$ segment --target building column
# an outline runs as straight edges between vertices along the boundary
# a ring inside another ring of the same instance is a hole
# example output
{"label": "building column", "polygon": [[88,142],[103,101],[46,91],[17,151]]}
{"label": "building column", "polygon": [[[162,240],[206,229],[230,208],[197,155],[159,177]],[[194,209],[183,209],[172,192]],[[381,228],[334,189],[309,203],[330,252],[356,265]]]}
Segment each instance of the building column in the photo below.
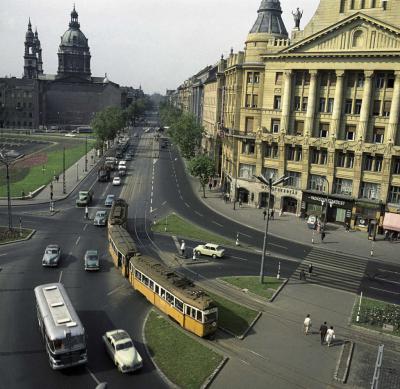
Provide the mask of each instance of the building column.
{"label": "building column", "polygon": [[357,131],[358,138],[362,138],[365,143],[367,132],[370,113],[370,108],[372,89],[372,81],[373,71],[365,71],[364,74],[365,75],[364,90],[360,115],[360,119]]}
{"label": "building column", "polygon": [[281,130],[284,130],[287,134],[290,121],[291,102],[292,88],[292,70],[288,70],[284,72],[284,91],[282,101],[282,106],[281,127],[280,125]]}
{"label": "building column", "polygon": [[331,137],[336,137],[334,138],[339,139],[340,121],[343,103],[343,92],[344,78],[345,70],[336,70],[336,84],[333,107],[332,118],[330,133]]}
{"label": "building column", "polygon": [[317,81],[317,76],[318,70],[309,70],[310,76],[310,81],[308,97],[307,109],[305,123],[305,134],[309,134],[311,137],[315,137],[314,130],[314,125],[315,109],[316,103]]}
{"label": "building column", "polygon": [[400,88],[400,71],[395,71],[395,80],[392,99],[391,108],[388,127],[387,133],[388,137],[387,136],[388,141],[395,143],[396,142],[397,130],[399,122]]}

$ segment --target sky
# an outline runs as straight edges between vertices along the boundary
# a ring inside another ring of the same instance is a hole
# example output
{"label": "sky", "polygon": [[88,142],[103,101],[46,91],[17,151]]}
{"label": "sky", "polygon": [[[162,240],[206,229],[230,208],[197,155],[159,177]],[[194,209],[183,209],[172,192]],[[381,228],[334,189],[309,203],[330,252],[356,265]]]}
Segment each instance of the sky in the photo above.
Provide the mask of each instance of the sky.
{"label": "sky", "polygon": [[[102,76],[106,73],[110,80],[124,86],[142,87],[145,93],[157,93],[165,94],[165,89],[175,89],[184,81],[206,66],[216,63],[222,54],[226,57],[232,47],[235,52],[243,49],[247,35],[256,19],[261,0],[81,0],[76,0],[75,4],[82,30],[88,39],[91,55],[91,68],[93,76]],[[59,0],[1,0],[0,17],[0,77],[11,76],[21,77],[23,70],[23,58],[25,34],[30,16],[33,28],[37,27],[42,48],[44,73],[56,74],[58,63],[57,53],[61,35],[67,30],[73,3]],[[320,0],[281,0],[284,22],[289,33],[294,25],[292,11],[298,7],[304,10],[301,25],[302,29],[313,15]]]}

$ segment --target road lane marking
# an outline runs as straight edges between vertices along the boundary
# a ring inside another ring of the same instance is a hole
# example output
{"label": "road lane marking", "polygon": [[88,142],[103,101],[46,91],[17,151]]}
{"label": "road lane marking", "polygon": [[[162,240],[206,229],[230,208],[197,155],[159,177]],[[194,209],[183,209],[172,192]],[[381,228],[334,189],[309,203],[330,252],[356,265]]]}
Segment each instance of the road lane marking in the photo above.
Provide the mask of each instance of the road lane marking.
{"label": "road lane marking", "polygon": [[3,253],[5,254],[0,254],[0,257],[7,255],[9,253]]}
{"label": "road lane marking", "polygon": [[83,228],[83,231],[85,231],[88,225],[89,224],[85,224]]}
{"label": "road lane marking", "polygon": [[107,292],[107,296],[109,296],[115,293],[120,289],[124,287],[124,285],[121,285],[117,287],[112,290],[108,293]]}
{"label": "road lane marking", "polygon": [[377,269],[377,271],[378,271],[386,273],[400,274],[400,272],[393,271],[382,269]]}
{"label": "road lane marking", "polygon": [[252,354],[256,355],[264,359],[266,358],[262,355],[252,350],[249,350]]}
{"label": "road lane marking", "polygon": [[250,365],[250,363],[244,360],[240,359],[240,361],[247,365]]}
{"label": "road lane marking", "polygon": [[61,282],[63,271],[61,271],[60,274],[58,282],[61,283]]}
{"label": "road lane marking", "polygon": [[190,208],[190,205],[189,204],[185,202],[186,203],[184,203],[186,207]]}
{"label": "road lane marking", "polygon": [[395,281],[386,279],[385,278],[375,277],[374,276],[373,280],[383,281],[384,282],[392,284],[396,284],[400,285],[400,282]]}
{"label": "road lane marking", "polygon": [[97,386],[98,385],[100,384],[100,382],[96,377],[94,374],[94,373],[91,372],[87,366],[86,365],[86,369],[95,382]]}
{"label": "road lane marking", "polygon": [[160,205],[164,206],[167,202],[168,201],[165,201]]}
{"label": "road lane marking", "polygon": [[213,221],[211,222],[221,227],[223,227],[223,225],[215,221]]}
{"label": "road lane marking", "polygon": [[231,256],[229,256],[229,258],[237,259],[240,260],[244,261],[248,261],[249,260],[241,257]]}
{"label": "road lane marking", "polygon": [[76,241],[75,245],[79,245],[78,244],[80,240],[80,236],[79,236]]}
{"label": "road lane marking", "polygon": [[204,216],[200,213],[196,211],[194,211],[198,216],[202,217]]}
{"label": "road lane marking", "polygon": [[252,238],[252,236],[250,236],[244,233],[240,232],[239,233],[239,234],[245,236],[249,238]]}
{"label": "road lane marking", "polygon": [[383,289],[373,287],[369,287],[369,289],[371,289],[379,291],[386,293],[394,294],[396,295],[400,295],[400,293],[396,292],[394,292]]}
{"label": "road lane marking", "polygon": [[288,248],[284,246],[273,243],[267,243],[271,246],[273,246],[278,247],[282,249],[288,250]]}

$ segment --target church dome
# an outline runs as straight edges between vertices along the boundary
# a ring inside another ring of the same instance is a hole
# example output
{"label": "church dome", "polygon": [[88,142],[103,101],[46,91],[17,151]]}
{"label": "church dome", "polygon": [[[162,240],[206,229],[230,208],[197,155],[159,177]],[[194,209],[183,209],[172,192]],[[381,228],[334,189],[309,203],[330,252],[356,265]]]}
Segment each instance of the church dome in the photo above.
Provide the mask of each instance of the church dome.
{"label": "church dome", "polygon": [[281,17],[282,12],[280,2],[279,0],[262,0],[260,7],[258,11],[258,16],[256,21],[251,29],[250,34],[264,33],[273,35],[277,35],[283,37],[287,37],[288,35],[286,28]]}
{"label": "church dome", "polygon": [[88,46],[87,38],[85,36],[79,29],[71,28],[65,32],[61,38],[61,45],[66,46],[72,46],[76,47],[77,46],[87,48]]}

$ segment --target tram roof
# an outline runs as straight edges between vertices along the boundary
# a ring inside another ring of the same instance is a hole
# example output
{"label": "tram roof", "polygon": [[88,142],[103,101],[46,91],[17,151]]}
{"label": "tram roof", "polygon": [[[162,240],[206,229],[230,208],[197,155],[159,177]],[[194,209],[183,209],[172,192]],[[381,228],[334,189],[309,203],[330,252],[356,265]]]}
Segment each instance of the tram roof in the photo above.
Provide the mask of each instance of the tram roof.
{"label": "tram roof", "polygon": [[112,225],[118,225],[123,224],[127,221],[128,215],[128,205],[126,201],[122,199],[115,199],[113,202],[110,212],[109,218],[111,226]]}
{"label": "tram roof", "polygon": [[204,310],[211,308],[215,306],[212,299],[207,295],[205,291],[195,285],[192,280],[178,274],[164,264],[153,258],[146,256],[141,256],[139,257],[133,257],[131,261],[137,269],[184,302],[189,304],[199,309]]}
{"label": "tram roof", "polygon": [[136,244],[129,233],[126,229],[119,225],[112,225],[108,227],[111,238],[118,250],[125,256],[128,254],[132,255],[139,255]]}

